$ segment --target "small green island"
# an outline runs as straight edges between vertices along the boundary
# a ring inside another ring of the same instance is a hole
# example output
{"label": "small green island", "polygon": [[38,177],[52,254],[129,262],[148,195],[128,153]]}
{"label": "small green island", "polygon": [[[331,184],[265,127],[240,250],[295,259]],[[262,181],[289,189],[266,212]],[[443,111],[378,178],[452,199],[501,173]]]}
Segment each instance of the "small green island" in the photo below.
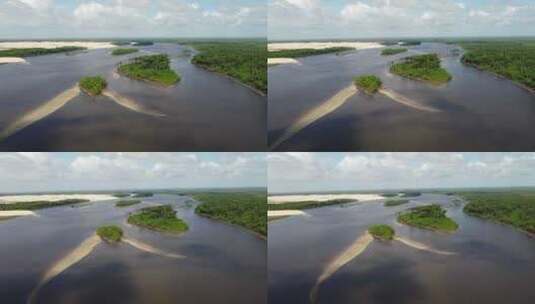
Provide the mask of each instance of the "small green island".
{"label": "small green island", "polygon": [[368,232],[376,239],[384,241],[390,241],[394,239],[395,234],[395,230],[391,227],[387,225],[381,225],[383,224],[379,225],[374,225],[369,227]]}
{"label": "small green island", "polygon": [[65,46],[67,47],[47,48],[21,48],[4,50],[0,50],[0,57],[30,57],[46,55],[60,53],[67,53],[76,51],[87,50],[83,47]]}
{"label": "small green island", "polygon": [[140,204],[141,202],[141,200],[121,200],[116,203],[116,207],[128,207],[134,205]]}
{"label": "small green island", "polygon": [[451,81],[452,77],[449,72],[442,68],[440,64],[440,59],[437,54],[427,54],[425,55],[420,55],[408,57],[403,59],[399,62],[391,65],[390,70],[392,73],[406,78],[426,82],[435,85],[440,85]]}
{"label": "small green island", "polygon": [[117,69],[120,74],[135,80],[139,80],[166,86],[174,85],[180,81],[180,76],[175,71],[170,68],[170,60],[168,55],[164,54],[160,54],[156,55],[150,55],[137,57],[124,64],[121,64]]}
{"label": "small green island", "polygon": [[340,205],[358,202],[354,199],[332,199],[334,200],[322,201],[309,201],[291,202],[285,203],[269,204],[268,207],[269,210],[299,210],[319,208],[323,207],[336,205]]}
{"label": "small green island", "polygon": [[145,198],[154,196],[154,193],[152,192],[136,192],[132,194],[132,197],[137,198]]}
{"label": "small green island", "polygon": [[326,54],[347,52],[356,50],[355,48],[345,47],[330,47],[332,48],[318,49],[302,49],[288,50],[272,51],[268,52],[268,58],[297,58],[313,56]]}
{"label": "small green island", "polygon": [[86,77],[83,77],[79,82],[79,86],[82,91],[87,94],[91,96],[97,96],[102,94],[103,90],[107,87],[107,83],[105,79],[100,76],[90,76]]}
{"label": "small green island", "polygon": [[385,207],[393,207],[402,205],[406,204],[410,202],[410,200],[404,199],[388,199],[384,204]]}
{"label": "small green island", "polygon": [[108,226],[103,226],[99,227],[96,231],[96,234],[103,240],[108,243],[116,243],[120,242],[123,236],[123,230],[119,227],[114,225],[110,225]]}
{"label": "small green island", "polygon": [[398,54],[403,53],[408,51],[408,49],[406,48],[386,48],[382,50],[381,55],[384,56],[389,56]]}
{"label": "small green island", "polygon": [[365,93],[370,94],[370,95],[375,93],[378,92],[382,85],[382,82],[380,78],[374,75],[362,75],[364,76],[355,77],[354,82],[357,88],[364,91]]}
{"label": "small green island", "polygon": [[446,211],[440,205],[434,204],[431,205],[416,207],[409,210],[398,215],[397,219],[400,223],[419,228],[443,232],[455,232],[458,228],[458,224],[450,218],[446,216]]}
{"label": "small green island", "polygon": [[117,56],[129,54],[138,52],[139,50],[135,48],[117,48],[113,50],[111,54],[114,56]]}
{"label": "small green island", "polygon": [[89,202],[89,200],[85,199],[64,199],[66,200],[54,201],[38,201],[20,202],[8,204],[0,204],[0,211],[26,210],[37,210],[42,209],[62,206],[79,204]]}
{"label": "small green island", "polygon": [[176,217],[176,213],[170,205],[162,205],[164,206],[159,206],[143,208],[138,212],[128,216],[127,223],[148,229],[162,232],[178,234],[187,231],[189,228],[187,224],[182,220]]}

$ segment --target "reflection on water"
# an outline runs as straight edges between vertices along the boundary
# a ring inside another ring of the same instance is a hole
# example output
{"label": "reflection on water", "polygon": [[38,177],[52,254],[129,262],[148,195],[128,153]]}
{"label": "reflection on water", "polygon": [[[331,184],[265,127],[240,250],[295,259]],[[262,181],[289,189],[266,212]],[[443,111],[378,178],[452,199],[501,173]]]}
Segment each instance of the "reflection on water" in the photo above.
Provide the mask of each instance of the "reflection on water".
{"label": "reflection on water", "polygon": [[[455,255],[447,255],[418,250],[401,242],[372,242],[364,252],[341,268],[320,285],[318,292],[317,303],[461,303],[531,303],[535,293],[531,286],[535,276],[535,240],[515,229],[470,217],[462,213],[462,207],[454,203],[455,198],[437,194],[425,194],[406,205],[395,207],[384,207],[382,201],[358,204],[343,208],[335,206],[309,210],[310,217],[292,217],[269,223],[268,264],[269,303],[277,304],[292,303],[309,303],[309,294],[327,264],[338,256],[373,224],[383,223],[393,226],[399,237],[444,253],[455,252]],[[448,215],[461,226],[455,234],[438,233],[410,227],[396,223],[396,214],[402,210],[429,203],[439,203],[448,210]]]}
{"label": "reflection on water", "polygon": [[[266,99],[233,80],[198,68],[190,63],[192,53],[184,54],[190,48],[174,44],[157,44],[153,46],[142,47],[140,53],[123,56],[110,56],[110,50],[94,50],[70,56],[62,54],[29,58],[29,65],[4,65],[0,67],[0,133],[24,114],[29,112],[76,84],[81,77],[89,75],[101,75],[107,79],[110,89],[123,96],[127,100],[133,100],[137,104],[128,103],[129,108],[142,109],[143,113],[137,113],[123,107],[125,103],[117,104],[103,96],[95,98],[81,94],[52,114],[0,142],[0,150],[105,151],[166,151],[170,150],[203,151],[222,151],[235,150],[260,151],[266,148]],[[181,74],[182,80],[178,85],[166,88],[155,86],[118,76],[114,69],[117,64],[130,58],[151,53],[166,53],[170,55],[172,68]],[[148,116],[144,113],[165,114],[166,117]]]}
{"label": "reflection on water", "polygon": [[[266,243],[252,234],[235,227],[197,216],[189,198],[169,195],[157,195],[138,205],[126,208],[117,208],[114,201],[93,203],[83,208],[60,207],[38,211],[40,217],[22,217],[0,222],[0,270],[0,303],[24,303],[45,273],[56,261],[70,252],[95,232],[98,226],[106,224],[121,225],[127,238],[157,249],[167,254],[187,256],[180,259],[165,257],[139,250],[126,243],[111,245],[103,242],[96,246],[91,254],[50,281],[39,290],[36,303],[72,304],[103,303],[266,303]],[[177,215],[188,223],[190,230],[179,236],[167,235],[135,227],[124,223],[128,213],[143,207],[170,202],[177,211]]]}
{"label": "reflection on water", "polygon": [[[301,65],[281,65],[269,68],[269,103],[268,116],[269,142],[271,146],[283,135],[285,130],[306,113],[350,84],[355,76],[365,74],[375,74],[382,78],[385,88],[423,107],[440,111],[435,113],[423,111],[395,102],[390,98],[381,94],[373,96],[358,93],[334,112],[319,120],[279,146],[276,150],[357,151],[494,151],[532,151],[535,147],[535,133],[531,132],[535,126],[535,95],[508,81],[463,65],[458,54],[452,52],[457,46],[431,43],[424,43],[406,53],[387,57],[380,55],[381,49],[362,50],[341,56],[333,54],[309,57],[300,59]],[[391,61],[408,56],[437,51],[442,57],[442,64],[453,76],[453,80],[445,86],[438,87],[415,81],[404,79],[388,72]]]}

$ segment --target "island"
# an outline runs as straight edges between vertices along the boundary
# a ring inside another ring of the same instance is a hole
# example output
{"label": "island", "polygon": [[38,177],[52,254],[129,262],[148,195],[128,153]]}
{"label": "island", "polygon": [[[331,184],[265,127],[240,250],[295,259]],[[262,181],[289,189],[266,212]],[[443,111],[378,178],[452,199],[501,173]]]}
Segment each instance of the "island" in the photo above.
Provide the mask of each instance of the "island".
{"label": "island", "polygon": [[157,55],[150,55],[133,58],[132,60],[127,63],[122,64],[117,68],[118,73],[132,79],[144,81],[165,86],[170,86],[180,82],[180,76],[170,68],[170,60],[168,55],[164,54],[159,54]]}
{"label": "island", "polygon": [[398,54],[403,53],[408,51],[408,49],[406,48],[386,48],[382,50],[381,55],[384,56],[389,56]]}
{"label": "island", "polygon": [[339,53],[351,51],[355,51],[355,48],[347,47],[328,47],[330,48],[316,49],[291,49],[285,50],[271,51],[267,54],[269,58],[298,58],[312,56],[327,54],[334,53],[338,54]]}
{"label": "island", "polygon": [[385,207],[391,207],[398,206],[406,204],[410,202],[410,200],[402,199],[388,199],[384,204]]}
{"label": "island", "polygon": [[361,90],[370,95],[375,93],[379,91],[379,90],[382,86],[382,82],[380,78],[374,75],[362,75],[364,76],[355,77],[354,82],[357,88]]}
{"label": "island", "polygon": [[20,48],[4,50],[0,50],[0,57],[30,57],[46,55],[51,54],[61,53],[65,53],[84,50],[88,49],[84,47],[66,46],[65,47],[47,48]]}
{"label": "island", "polygon": [[123,236],[123,231],[120,227],[112,225],[108,226],[103,226],[99,227],[96,231],[96,234],[104,241],[108,243],[116,243],[120,242]]}
{"label": "island", "polygon": [[182,220],[176,217],[176,213],[170,205],[161,205],[163,206],[147,207],[140,210],[140,211],[130,215],[127,220],[128,223],[134,225],[151,230],[169,233],[178,234],[185,232],[189,229],[188,225]]}
{"label": "island", "polygon": [[83,77],[79,82],[79,86],[82,91],[87,94],[94,97],[102,94],[103,90],[107,87],[107,83],[105,79],[100,76],[95,76],[93,77],[89,76],[87,77]]}
{"label": "island", "polygon": [[423,206],[413,208],[406,212],[399,214],[397,219],[400,223],[419,228],[442,232],[455,232],[458,228],[458,224],[450,218],[446,216],[446,212],[440,205],[435,204],[431,205]]}
{"label": "island", "polygon": [[384,241],[389,241],[394,240],[395,232],[395,230],[391,227],[387,225],[379,224],[381,225],[374,225],[369,227],[368,232],[376,239]]}
{"label": "island", "polygon": [[420,55],[403,58],[401,62],[392,64],[390,68],[390,72],[397,75],[410,79],[422,81],[434,85],[440,85],[451,81],[452,77],[446,70],[441,67],[439,58],[437,54],[428,54],[424,55]]}
{"label": "island", "polygon": [[135,48],[117,48],[113,50],[111,54],[114,56],[117,56],[129,54],[138,52],[139,50]]}
{"label": "island", "polygon": [[64,199],[66,200],[48,201],[36,201],[20,202],[4,204],[0,204],[0,211],[24,210],[36,210],[68,205],[72,205],[89,202],[91,201],[87,199]]}
{"label": "island", "polygon": [[121,200],[116,203],[116,207],[128,207],[134,205],[140,204],[141,202],[141,200]]}
{"label": "island", "polygon": [[358,201],[355,199],[332,199],[334,200],[320,201],[305,201],[293,202],[283,203],[269,204],[269,210],[299,210],[319,208],[328,206],[339,205],[350,203],[354,203]]}

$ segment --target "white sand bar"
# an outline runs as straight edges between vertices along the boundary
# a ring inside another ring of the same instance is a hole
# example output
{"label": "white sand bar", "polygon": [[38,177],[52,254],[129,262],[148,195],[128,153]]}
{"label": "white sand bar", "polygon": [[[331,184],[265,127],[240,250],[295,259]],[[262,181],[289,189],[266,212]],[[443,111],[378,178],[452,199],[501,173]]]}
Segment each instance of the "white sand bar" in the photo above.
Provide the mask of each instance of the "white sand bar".
{"label": "white sand bar", "polygon": [[4,196],[0,196],[0,204],[8,204],[21,202],[44,201],[48,201],[53,202],[65,200],[70,199],[82,199],[90,201],[98,201],[113,200],[118,198],[111,195],[105,194],[56,194],[54,195],[22,195]]}
{"label": "white sand bar", "polygon": [[295,60],[297,59],[289,58],[268,58],[268,65],[273,65],[292,64],[299,64],[299,61]]}
{"label": "white sand bar", "polygon": [[268,218],[271,217],[281,217],[292,216],[305,215],[306,213],[300,210],[271,210],[269,211],[268,212]]}
{"label": "white sand bar", "polygon": [[17,57],[0,57],[0,64],[17,63],[27,63],[27,61],[25,59]]}
{"label": "white sand bar", "polygon": [[15,210],[11,211],[0,211],[0,218],[5,217],[11,217],[30,216],[36,216],[36,215],[33,211],[23,210]]}
{"label": "white sand bar", "polygon": [[76,47],[84,47],[88,49],[95,49],[112,48],[117,47],[109,42],[70,41],[18,41],[16,42],[0,42],[0,49],[30,48],[40,48],[51,49],[61,47],[71,46]]}
{"label": "white sand bar", "polygon": [[309,195],[291,195],[269,196],[268,199],[268,203],[273,204],[290,203],[294,202],[311,201],[323,202],[332,200],[341,199],[353,199],[360,202],[379,200],[384,200],[384,197],[376,194],[322,194],[320,195],[313,194]]}
{"label": "white sand bar", "polygon": [[381,48],[385,46],[375,42],[285,42],[283,43],[268,43],[268,51],[292,50],[301,49],[324,49],[338,47],[345,47],[357,49],[357,50],[362,49]]}

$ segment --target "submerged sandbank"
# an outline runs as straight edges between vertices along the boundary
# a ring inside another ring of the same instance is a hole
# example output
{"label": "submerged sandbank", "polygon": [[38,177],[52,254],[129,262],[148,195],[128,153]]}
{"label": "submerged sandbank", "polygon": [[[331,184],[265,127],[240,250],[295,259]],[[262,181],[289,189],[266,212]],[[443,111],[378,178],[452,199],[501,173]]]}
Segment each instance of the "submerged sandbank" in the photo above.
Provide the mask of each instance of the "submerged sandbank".
{"label": "submerged sandbank", "polygon": [[457,253],[451,252],[438,250],[424,244],[411,240],[399,237],[395,237],[394,240],[398,241],[408,246],[416,249],[430,252],[443,255],[454,255]]}
{"label": "submerged sandbank", "polygon": [[142,251],[143,251],[161,256],[165,257],[178,259],[183,258],[185,258],[185,256],[177,254],[171,253],[161,250],[143,242],[136,240],[127,238],[123,238],[122,242],[123,242],[132,246]]}
{"label": "submerged sandbank", "polygon": [[121,106],[133,111],[140,113],[158,117],[162,117],[167,116],[160,112],[146,108],[145,106],[139,103],[112,90],[107,89],[103,91],[102,95],[106,96]]}
{"label": "submerged sandbank", "polygon": [[83,47],[89,49],[95,49],[112,48],[117,47],[109,42],[100,42],[78,41],[19,41],[13,42],[0,42],[0,50],[5,49],[30,48],[40,48],[51,49],[55,48],[71,46],[76,47]]}
{"label": "submerged sandbank", "polygon": [[90,201],[98,201],[113,200],[118,198],[111,195],[105,194],[48,194],[44,195],[20,195],[4,196],[0,196],[0,203],[5,204],[17,203],[21,202],[44,201],[54,202],[59,201],[69,200],[76,199],[80,199]]}
{"label": "submerged sandbank", "polygon": [[286,42],[284,43],[268,43],[268,51],[292,50],[301,49],[323,49],[343,47],[358,49],[363,49],[380,48],[385,46],[375,42]]}
{"label": "submerged sandbank", "polygon": [[0,57],[0,64],[17,63],[27,63],[27,62],[24,58],[14,57]]}
{"label": "submerged sandbank", "polygon": [[299,61],[295,59],[291,58],[268,58],[268,65],[272,65],[291,64],[299,64]]}
{"label": "submerged sandbank", "polygon": [[404,105],[418,110],[437,113],[437,112],[441,112],[441,110],[429,106],[423,105],[417,102],[399,94],[391,90],[385,89],[380,89],[379,92],[387,97],[388,97],[394,101]]}
{"label": "submerged sandbank", "polygon": [[353,199],[356,201],[361,202],[379,200],[384,200],[383,196],[376,194],[313,194],[309,195],[284,195],[268,196],[268,204],[276,204],[296,202],[311,201],[323,202],[328,201],[344,199]]}

